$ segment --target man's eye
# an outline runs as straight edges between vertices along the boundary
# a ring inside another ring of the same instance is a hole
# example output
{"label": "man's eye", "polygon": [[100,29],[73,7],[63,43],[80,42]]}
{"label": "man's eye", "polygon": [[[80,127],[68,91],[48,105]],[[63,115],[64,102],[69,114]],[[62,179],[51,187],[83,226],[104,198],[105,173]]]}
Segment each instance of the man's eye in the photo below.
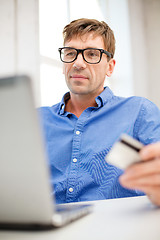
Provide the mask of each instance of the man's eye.
{"label": "man's eye", "polygon": [[66,52],[65,55],[67,57],[75,56],[75,52],[71,51],[73,52]]}
{"label": "man's eye", "polygon": [[87,54],[87,56],[92,58],[93,57],[98,57],[99,55],[100,54],[96,51],[88,51]]}

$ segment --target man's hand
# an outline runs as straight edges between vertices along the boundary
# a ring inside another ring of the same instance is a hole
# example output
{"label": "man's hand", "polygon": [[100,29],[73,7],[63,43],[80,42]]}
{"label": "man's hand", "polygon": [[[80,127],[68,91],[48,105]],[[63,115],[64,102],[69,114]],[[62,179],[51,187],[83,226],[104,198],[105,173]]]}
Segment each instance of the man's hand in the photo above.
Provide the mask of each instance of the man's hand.
{"label": "man's hand", "polygon": [[120,182],[123,186],[127,188],[136,189],[142,191],[147,194],[149,198],[155,205],[160,206],[160,142],[150,144],[142,148],[140,152],[140,156],[142,160],[142,162],[134,164],[126,169],[125,173],[119,178]]}

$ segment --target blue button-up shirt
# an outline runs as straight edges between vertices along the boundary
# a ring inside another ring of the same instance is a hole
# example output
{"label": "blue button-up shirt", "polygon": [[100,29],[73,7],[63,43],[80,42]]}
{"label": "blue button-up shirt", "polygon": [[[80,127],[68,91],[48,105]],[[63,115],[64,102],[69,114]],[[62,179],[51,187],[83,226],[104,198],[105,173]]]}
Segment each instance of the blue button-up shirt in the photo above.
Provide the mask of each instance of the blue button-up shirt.
{"label": "blue button-up shirt", "polygon": [[146,144],[160,140],[160,111],[154,104],[145,98],[135,97],[124,98],[115,96],[107,86],[104,91],[96,98],[97,107],[88,107],[78,119],[74,114],[65,111],[65,101],[69,97],[69,93],[64,96],[61,102],[51,107],[42,107],[40,109],[46,142],[46,147],[48,155],[51,172],[51,181],[56,199],[56,203],[62,203],[78,201],[85,201],[134,196],[143,194],[137,191],[126,189],[121,186],[118,180],[123,171],[109,164],[105,161],[105,157],[115,141],[120,137],[121,133],[126,133]]}

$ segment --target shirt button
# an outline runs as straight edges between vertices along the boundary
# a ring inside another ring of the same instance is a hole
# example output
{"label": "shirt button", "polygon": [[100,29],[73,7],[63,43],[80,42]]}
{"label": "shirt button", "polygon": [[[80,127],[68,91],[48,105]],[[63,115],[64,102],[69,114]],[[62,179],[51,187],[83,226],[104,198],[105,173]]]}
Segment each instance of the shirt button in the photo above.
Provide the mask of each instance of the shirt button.
{"label": "shirt button", "polygon": [[69,192],[73,192],[73,188],[70,187],[69,190]]}
{"label": "shirt button", "polygon": [[79,135],[80,133],[80,131],[76,131],[76,134]]}
{"label": "shirt button", "polygon": [[76,163],[77,161],[76,157],[75,159],[74,157],[73,162]]}

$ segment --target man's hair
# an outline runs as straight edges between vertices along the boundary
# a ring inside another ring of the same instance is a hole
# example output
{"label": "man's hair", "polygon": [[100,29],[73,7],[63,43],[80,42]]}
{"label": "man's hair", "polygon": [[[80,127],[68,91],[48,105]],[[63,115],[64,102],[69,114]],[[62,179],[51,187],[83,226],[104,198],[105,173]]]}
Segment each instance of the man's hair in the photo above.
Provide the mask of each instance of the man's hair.
{"label": "man's hair", "polygon": [[87,33],[93,33],[93,34],[95,37],[100,35],[103,38],[105,49],[106,50],[112,54],[112,56],[114,56],[115,48],[115,39],[114,34],[110,27],[103,21],[100,22],[100,21],[93,19],[82,18],[73,21],[64,27],[63,34],[64,42],[64,46],[66,42],[71,40],[72,38],[76,36],[80,37],[86,34]]}

